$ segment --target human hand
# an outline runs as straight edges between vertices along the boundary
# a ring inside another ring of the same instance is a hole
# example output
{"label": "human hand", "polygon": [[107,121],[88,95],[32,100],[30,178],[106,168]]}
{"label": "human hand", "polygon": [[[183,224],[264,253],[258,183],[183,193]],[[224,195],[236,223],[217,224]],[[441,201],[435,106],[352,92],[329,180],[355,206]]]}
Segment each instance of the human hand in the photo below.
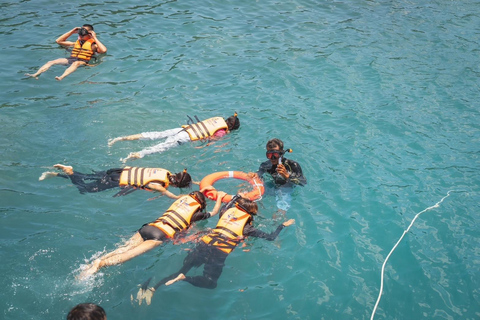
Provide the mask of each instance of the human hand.
{"label": "human hand", "polygon": [[96,38],[96,33],[92,30],[90,30],[89,33],[92,38]]}
{"label": "human hand", "polygon": [[282,164],[278,164],[276,169],[277,173],[278,173],[286,179],[288,179],[290,175],[289,174],[284,165]]}
{"label": "human hand", "polygon": [[294,224],[295,222],[295,220],[294,219],[290,219],[282,224],[286,227],[287,227]]}
{"label": "human hand", "polygon": [[252,172],[248,172],[247,175],[248,178],[251,179],[258,179],[259,177],[257,173]]}
{"label": "human hand", "polygon": [[71,30],[72,35],[74,33],[78,33],[78,31],[79,31],[81,27],[76,27]]}

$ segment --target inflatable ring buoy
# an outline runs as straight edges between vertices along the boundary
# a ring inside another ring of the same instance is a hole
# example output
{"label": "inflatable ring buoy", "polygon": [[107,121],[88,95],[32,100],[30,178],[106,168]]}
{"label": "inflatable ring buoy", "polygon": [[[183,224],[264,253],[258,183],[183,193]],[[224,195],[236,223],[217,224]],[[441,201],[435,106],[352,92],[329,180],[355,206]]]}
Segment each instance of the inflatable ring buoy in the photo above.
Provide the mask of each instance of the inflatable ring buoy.
{"label": "inflatable ring buoy", "polygon": [[[253,190],[247,193],[242,196],[252,201],[260,200],[264,192],[264,188],[262,180],[258,178],[250,178],[246,173],[238,171],[225,171],[213,173],[205,177],[201,180],[199,188],[202,189],[209,186],[213,186],[216,181],[227,178],[233,178],[242,180],[247,181],[253,186]],[[204,192],[204,195],[208,198],[215,201],[217,198],[217,190],[209,190]],[[221,201],[226,203],[230,201],[234,196],[227,194]]]}

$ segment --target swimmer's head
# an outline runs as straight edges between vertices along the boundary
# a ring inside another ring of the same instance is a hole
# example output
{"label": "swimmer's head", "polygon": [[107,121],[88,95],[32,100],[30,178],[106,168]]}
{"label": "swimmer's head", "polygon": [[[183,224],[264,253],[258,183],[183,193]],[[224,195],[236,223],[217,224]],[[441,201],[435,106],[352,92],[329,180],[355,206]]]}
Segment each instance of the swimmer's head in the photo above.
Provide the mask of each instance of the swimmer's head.
{"label": "swimmer's head", "polygon": [[266,149],[268,150],[272,150],[276,149],[282,151],[283,151],[284,145],[283,141],[277,138],[276,138],[269,140],[266,145]]}
{"label": "swimmer's head", "polygon": [[68,320],[87,319],[91,319],[106,320],[107,316],[105,310],[101,306],[91,303],[83,303],[77,305],[71,309],[66,318]]}
{"label": "swimmer's head", "polygon": [[253,216],[253,215],[257,215],[258,210],[258,206],[257,203],[245,198],[241,197],[239,197],[236,201],[235,205],[237,208],[242,210]]}
{"label": "swimmer's head", "polygon": [[240,126],[240,122],[237,116],[237,115],[236,111],[235,114],[226,119],[226,121],[228,128],[229,131],[235,130],[239,128]]}
{"label": "swimmer's head", "polygon": [[185,169],[181,172],[170,176],[170,181],[172,184],[173,185],[179,188],[183,188],[190,187],[192,180],[190,175],[188,174],[186,169]]}
{"label": "swimmer's head", "polygon": [[85,28],[89,31],[94,31],[94,27],[90,24],[83,24],[82,28],[83,27]]}
{"label": "swimmer's head", "polygon": [[189,195],[197,201],[201,206],[201,210],[204,210],[206,207],[206,201],[205,197],[202,192],[197,191],[193,191],[195,192],[191,192]]}

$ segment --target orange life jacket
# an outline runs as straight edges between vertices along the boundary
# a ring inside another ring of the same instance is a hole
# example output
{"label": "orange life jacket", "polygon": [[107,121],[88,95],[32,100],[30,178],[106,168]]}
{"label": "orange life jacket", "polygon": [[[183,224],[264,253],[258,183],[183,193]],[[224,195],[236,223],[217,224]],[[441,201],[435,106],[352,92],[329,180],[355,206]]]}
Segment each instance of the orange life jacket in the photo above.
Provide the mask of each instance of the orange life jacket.
{"label": "orange life jacket", "polygon": [[176,200],[162,216],[153,222],[148,224],[158,228],[164,232],[169,238],[173,238],[173,237],[177,232],[188,229],[191,224],[192,217],[197,211],[201,209],[201,205],[192,197],[190,195],[186,195]]}
{"label": "orange life jacket", "polygon": [[251,215],[235,207],[234,207],[227,210],[222,216],[217,224],[216,228],[210,233],[200,239],[207,244],[213,245],[218,249],[228,254],[239,244],[239,237],[243,236],[243,231],[246,224],[251,220]]}
{"label": "orange life jacket", "polygon": [[222,117],[214,117],[190,125],[186,125],[182,126],[189,135],[192,142],[193,141],[204,139],[213,136],[215,132],[221,129],[228,130],[228,126],[225,121]]}
{"label": "orange life jacket", "polygon": [[91,59],[92,55],[95,53],[92,48],[92,44],[96,42],[92,39],[87,39],[83,44],[83,45],[80,44],[80,40],[75,41],[74,47],[71,53],[71,57],[73,58],[77,58],[83,60],[87,62]]}
{"label": "orange life jacket", "polygon": [[160,168],[150,168],[130,167],[126,166],[123,170],[120,176],[120,186],[133,186],[141,188],[145,186],[149,183],[153,182],[162,184],[167,189],[169,185],[169,181],[168,177],[171,173],[167,170]]}

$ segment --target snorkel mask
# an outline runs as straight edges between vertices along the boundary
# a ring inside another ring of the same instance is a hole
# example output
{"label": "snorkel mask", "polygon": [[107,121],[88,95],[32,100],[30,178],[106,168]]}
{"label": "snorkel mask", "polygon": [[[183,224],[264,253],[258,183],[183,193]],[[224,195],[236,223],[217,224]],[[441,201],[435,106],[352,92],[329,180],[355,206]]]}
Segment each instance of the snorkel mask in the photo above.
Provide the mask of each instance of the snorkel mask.
{"label": "snorkel mask", "polygon": [[288,149],[284,150],[271,150],[266,152],[266,155],[267,159],[272,160],[274,160],[279,159],[279,163],[281,163],[283,155],[288,152],[289,153],[293,152],[292,151],[292,149]]}

